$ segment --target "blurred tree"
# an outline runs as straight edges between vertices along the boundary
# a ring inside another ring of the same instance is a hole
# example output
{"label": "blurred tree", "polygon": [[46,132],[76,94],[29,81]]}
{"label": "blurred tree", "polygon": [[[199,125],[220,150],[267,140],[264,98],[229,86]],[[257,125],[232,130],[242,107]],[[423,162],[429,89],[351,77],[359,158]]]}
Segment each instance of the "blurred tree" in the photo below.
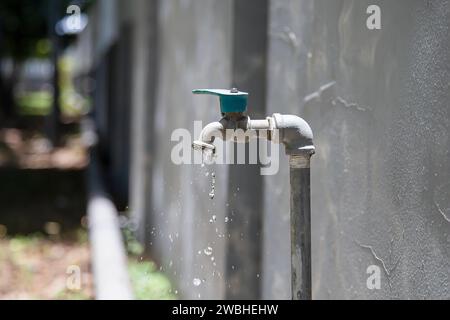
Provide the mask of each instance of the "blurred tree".
{"label": "blurred tree", "polygon": [[[14,107],[13,91],[18,78],[18,74],[22,62],[26,59],[32,57],[51,58],[55,66],[62,48],[66,46],[74,37],[57,37],[54,27],[57,21],[63,17],[66,13],[66,8],[71,4],[79,5],[83,10],[95,1],[89,0],[0,0],[0,66],[6,57],[10,63],[9,73],[0,73],[0,109],[7,118],[14,117]],[[58,121],[58,107],[56,103],[52,111],[51,122]],[[55,67],[54,84],[56,84],[58,79],[57,71]]]}
{"label": "blurred tree", "polygon": [[9,73],[1,73],[0,78],[1,109],[6,117],[10,118],[14,116],[14,108],[13,90],[18,78],[21,63],[27,58],[31,56],[37,56],[48,55],[50,50],[39,50],[38,42],[47,36],[48,32],[47,27],[47,0],[2,0],[0,3],[0,64],[8,57],[11,64]]}
{"label": "blurred tree", "polygon": [[17,61],[21,61],[30,56],[38,55],[37,45],[38,41],[46,37],[48,33],[47,28],[47,22],[48,0],[2,0],[0,3],[0,23],[2,27],[3,49],[2,55],[11,57]]}

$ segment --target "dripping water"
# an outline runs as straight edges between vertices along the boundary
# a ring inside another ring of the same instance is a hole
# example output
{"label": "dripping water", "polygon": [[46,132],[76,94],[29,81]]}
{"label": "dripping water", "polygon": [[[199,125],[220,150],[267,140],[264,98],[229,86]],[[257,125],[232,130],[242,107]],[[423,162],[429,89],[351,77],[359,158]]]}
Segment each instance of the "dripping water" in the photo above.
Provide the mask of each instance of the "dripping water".
{"label": "dripping water", "polygon": [[215,182],[216,182],[215,178],[215,174],[213,171],[211,174],[211,190],[209,194],[210,199],[214,199],[215,195]]}

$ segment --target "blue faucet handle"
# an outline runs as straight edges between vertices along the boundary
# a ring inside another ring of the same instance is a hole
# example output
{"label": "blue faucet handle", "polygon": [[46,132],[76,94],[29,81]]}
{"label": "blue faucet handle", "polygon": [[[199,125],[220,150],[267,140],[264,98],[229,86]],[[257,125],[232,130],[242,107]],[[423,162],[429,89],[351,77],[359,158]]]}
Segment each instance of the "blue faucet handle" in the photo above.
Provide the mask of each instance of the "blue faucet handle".
{"label": "blue faucet handle", "polygon": [[195,94],[207,94],[219,96],[220,102],[220,108],[222,113],[241,113],[246,111],[247,107],[247,103],[248,93],[240,91],[234,88],[230,90],[226,89],[196,89],[192,91]]}

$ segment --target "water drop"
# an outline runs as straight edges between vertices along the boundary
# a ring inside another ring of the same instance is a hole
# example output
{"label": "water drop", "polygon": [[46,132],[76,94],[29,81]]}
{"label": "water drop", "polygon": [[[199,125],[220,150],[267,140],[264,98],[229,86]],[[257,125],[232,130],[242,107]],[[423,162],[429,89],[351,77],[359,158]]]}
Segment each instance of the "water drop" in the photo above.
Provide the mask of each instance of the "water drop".
{"label": "water drop", "polygon": [[214,163],[217,156],[211,149],[207,149],[203,151],[202,158],[203,158],[203,162],[209,165]]}
{"label": "water drop", "polygon": [[227,217],[225,217],[224,221],[225,219],[225,223],[228,223],[229,222],[229,218]]}
{"label": "water drop", "polygon": [[204,254],[208,256],[212,254],[213,249],[210,247],[208,247],[204,249]]}
{"label": "water drop", "polygon": [[193,281],[193,285],[195,286],[199,286],[201,284],[201,280],[197,278],[194,278]]}
{"label": "water drop", "polygon": [[209,194],[210,199],[213,199],[215,195],[215,174],[213,171],[211,174],[211,190]]}

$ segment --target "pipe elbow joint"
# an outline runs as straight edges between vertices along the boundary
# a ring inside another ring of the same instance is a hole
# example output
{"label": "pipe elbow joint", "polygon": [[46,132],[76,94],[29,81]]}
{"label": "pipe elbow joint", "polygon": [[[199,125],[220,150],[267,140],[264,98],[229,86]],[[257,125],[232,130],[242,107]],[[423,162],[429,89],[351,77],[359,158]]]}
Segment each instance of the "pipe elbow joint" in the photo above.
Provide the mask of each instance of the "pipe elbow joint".
{"label": "pipe elbow joint", "polygon": [[310,156],[315,153],[315,149],[313,141],[313,133],[311,128],[305,120],[295,115],[284,115],[276,113],[272,115],[275,123],[275,128],[278,129],[278,142],[285,144],[286,155],[301,155]]}

